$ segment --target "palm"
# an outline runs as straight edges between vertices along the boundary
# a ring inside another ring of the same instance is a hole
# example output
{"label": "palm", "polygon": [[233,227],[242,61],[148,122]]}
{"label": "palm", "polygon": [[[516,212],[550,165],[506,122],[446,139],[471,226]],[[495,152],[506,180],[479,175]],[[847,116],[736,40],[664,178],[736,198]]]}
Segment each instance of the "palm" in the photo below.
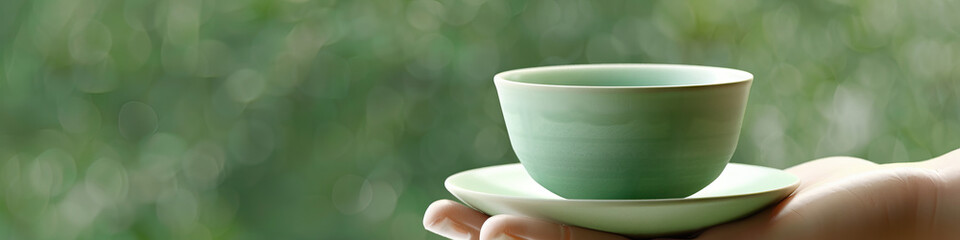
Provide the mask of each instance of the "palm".
{"label": "palm", "polygon": [[[937,239],[958,234],[952,226],[960,225],[960,209],[949,202],[960,200],[960,150],[925,162],[878,165],[865,160],[846,157],[831,157],[808,162],[786,170],[801,178],[801,185],[794,194],[775,206],[745,219],[717,226],[704,231],[697,239],[702,240],[725,239]],[[523,217],[498,215],[491,217],[449,200],[440,200],[431,205],[424,219],[424,225],[430,230],[453,239],[496,239],[504,237],[526,239],[627,239],[622,236]]]}
{"label": "palm", "polygon": [[743,220],[715,227],[704,232],[698,239],[882,239],[886,238],[899,239],[906,239],[910,237],[897,237],[889,233],[904,233],[908,231],[877,231],[877,229],[891,230],[919,223],[905,216],[917,211],[904,206],[928,205],[935,196],[934,185],[930,174],[932,170],[901,166],[894,167],[879,165],[861,159],[841,157],[819,159],[786,170],[802,178],[802,184],[794,194],[772,208]]}

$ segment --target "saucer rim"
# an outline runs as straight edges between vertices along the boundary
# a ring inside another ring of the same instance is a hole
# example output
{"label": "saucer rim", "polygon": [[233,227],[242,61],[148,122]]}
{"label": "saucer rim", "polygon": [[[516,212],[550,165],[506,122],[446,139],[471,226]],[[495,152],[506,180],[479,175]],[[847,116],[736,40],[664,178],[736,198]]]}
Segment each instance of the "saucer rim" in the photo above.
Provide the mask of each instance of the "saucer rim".
{"label": "saucer rim", "polygon": [[793,180],[790,184],[763,191],[750,192],[732,195],[725,195],[697,198],[674,198],[652,199],[569,199],[563,198],[559,199],[549,198],[525,197],[514,196],[482,192],[461,187],[451,183],[452,179],[461,175],[465,175],[471,172],[478,171],[490,168],[506,168],[516,166],[522,168],[524,167],[519,163],[514,163],[489,166],[465,170],[454,174],[447,177],[444,182],[445,188],[452,194],[457,195],[457,193],[467,193],[497,198],[526,201],[536,201],[576,203],[638,203],[651,204],[668,203],[689,202],[712,201],[741,198],[768,194],[789,189],[788,197],[794,193],[801,183],[801,179],[795,175],[780,169],[756,165],[730,162],[727,166],[736,165],[750,167],[759,167],[777,171],[793,178]]}

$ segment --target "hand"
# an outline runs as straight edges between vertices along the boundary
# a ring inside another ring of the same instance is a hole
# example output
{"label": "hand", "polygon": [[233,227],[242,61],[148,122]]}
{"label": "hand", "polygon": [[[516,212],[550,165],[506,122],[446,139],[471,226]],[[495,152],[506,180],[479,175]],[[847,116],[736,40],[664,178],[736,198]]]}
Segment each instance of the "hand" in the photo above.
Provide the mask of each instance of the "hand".
{"label": "hand", "polygon": [[[795,193],[775,206],[747,218],[709,228],[694,239],[701,240],[740,239],[955,239],[960,235],[960,150],[922,162],[886,164],[880,165],[861,159],[846,157],[833,157],[810,161],[785,170],[801,178],[801,184]],[[505,215],[489,216],[450,200],[439,200],[429,206],[424,217],[424,228],[451,239],[586,239],[603,240],[628,238],[618,235],[525,217]]]}

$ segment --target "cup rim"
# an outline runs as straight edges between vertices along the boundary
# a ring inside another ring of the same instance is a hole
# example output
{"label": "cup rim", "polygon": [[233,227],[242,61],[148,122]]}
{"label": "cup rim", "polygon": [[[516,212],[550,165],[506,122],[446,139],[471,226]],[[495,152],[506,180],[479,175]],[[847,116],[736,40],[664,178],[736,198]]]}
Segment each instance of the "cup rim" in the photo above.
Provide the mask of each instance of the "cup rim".
{"label": "cup rim", "polygon": [[[603,89],[664,89],[729,85],[746,82],[751,82],[754,78],[752,74],[742,70],[730,68],[698,65],[674,64],[638,63],[615,63],[613,64],[584,64],[562,65],[533,67],[510,70],[498,73],[494,77],[495,83],[503,83],[527,86],[558,88]],[[651,69],[655,68],[660,69],[702,69],[719,72],[725,72],[734,76],[729,79],[710,83],[690,84],[631,86],[605,86],[583,85],[549,84],[524,82],[507,79],[507,75],[531,73],[536,72],[549,71],[561,69],[590,69],[592,68],[621,69],[628,68]]]}

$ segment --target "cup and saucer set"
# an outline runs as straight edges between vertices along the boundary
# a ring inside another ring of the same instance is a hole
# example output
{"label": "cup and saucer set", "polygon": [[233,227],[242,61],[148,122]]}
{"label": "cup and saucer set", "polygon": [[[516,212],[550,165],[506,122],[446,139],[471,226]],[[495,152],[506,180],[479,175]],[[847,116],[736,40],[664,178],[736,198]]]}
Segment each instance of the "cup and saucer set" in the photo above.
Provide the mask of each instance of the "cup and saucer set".
{"label": "cup and saucer set", "polygon": [[468,206],[490,215],[507,214],[531,217],[634,237],[656,237],[686,234],[751,215],[784,199],[795,191],[801,181],[795,176],[779,169],[729,162],[737,145],[744,111],[753,75],[744,71],[718,67],[658,64],[594,64],[527,68],[500,73],[494,77],[510,141],[520,163],[486,167],[456,173],[445,180],[445,188]]}

